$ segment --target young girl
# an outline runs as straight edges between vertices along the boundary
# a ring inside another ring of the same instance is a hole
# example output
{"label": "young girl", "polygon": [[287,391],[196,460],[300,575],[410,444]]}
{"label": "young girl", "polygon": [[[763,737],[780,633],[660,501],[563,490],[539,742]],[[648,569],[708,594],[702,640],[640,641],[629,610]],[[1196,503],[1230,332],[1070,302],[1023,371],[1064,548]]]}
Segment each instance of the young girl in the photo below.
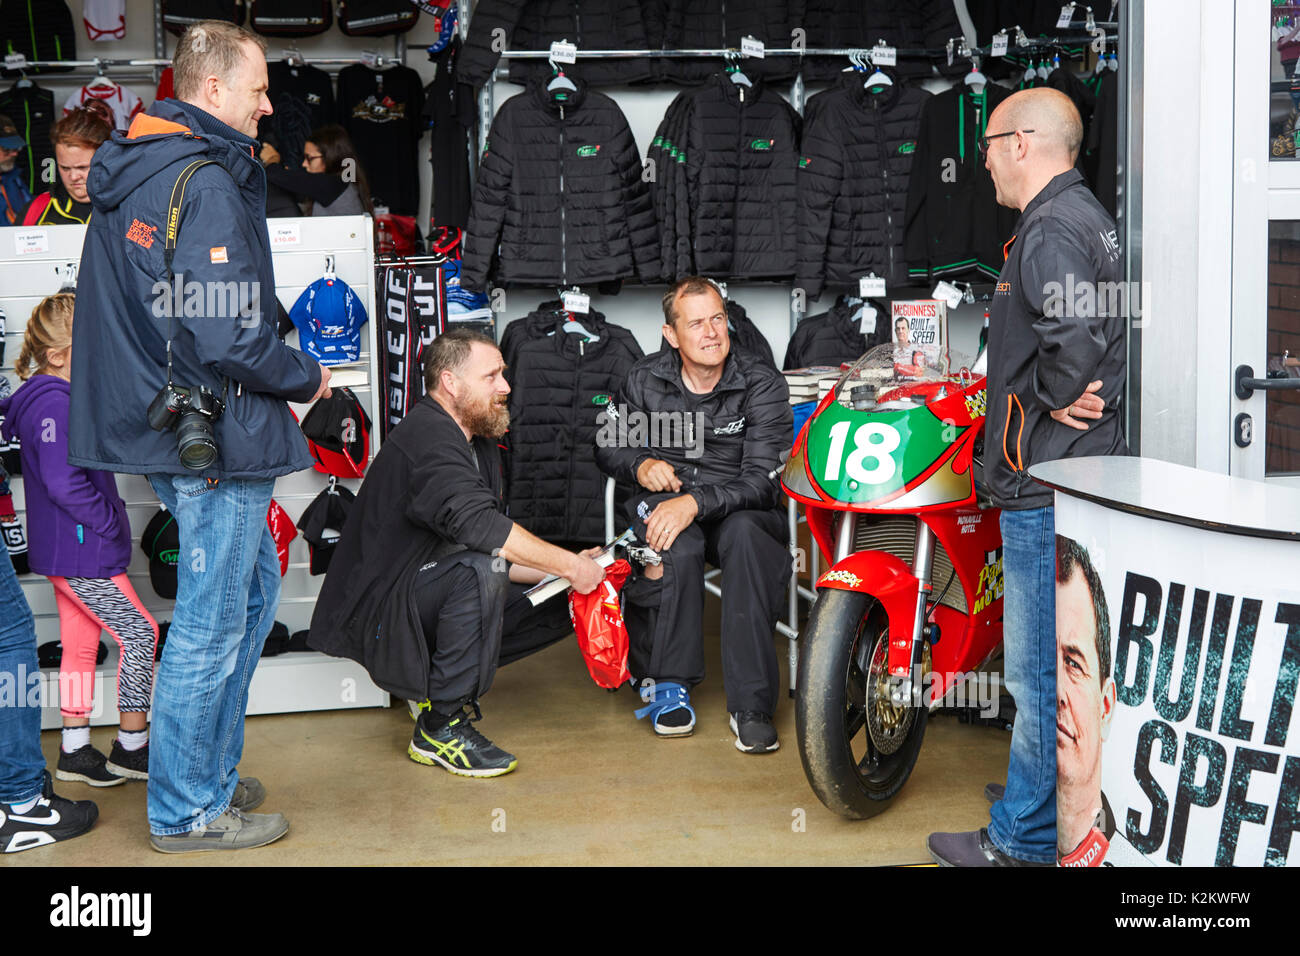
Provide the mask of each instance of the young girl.
{"label": "young girl", "polygon": [[[131,534],[125,510],[112,474],[67,465],[70,358],[74,295],[62,293],[44,299],[32,313],[15,367],[24,384],[0,405],[7,433],[20,440],[31,571],[47,575],[55,589],[61,631],[60,706],[63,722],[62,742],[56,777],[102,787],[148,777],[148,733],[145,721],[151,702],[158,625],[143,607],[125,573],[130,558]],[[117,678],[120,729],[108,759],[89,743],[89,716],[93,703],[94,673],[101,629],[109,631],[122,649]]]}

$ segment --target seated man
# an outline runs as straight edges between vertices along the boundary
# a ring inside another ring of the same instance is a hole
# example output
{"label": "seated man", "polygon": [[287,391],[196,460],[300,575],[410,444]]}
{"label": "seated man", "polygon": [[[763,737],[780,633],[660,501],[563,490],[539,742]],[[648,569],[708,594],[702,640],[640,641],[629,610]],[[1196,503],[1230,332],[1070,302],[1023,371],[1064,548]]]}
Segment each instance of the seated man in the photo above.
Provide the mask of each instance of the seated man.
{"label": "seated man", "polygon": [[470,726],[479,717],[478,700],[490,688],[499,659],[507,579],[533,584],[549,572],[568,578],[579,593],[588,593],[602,581],[604,572],[589,556],[574,554],[543,542],[506,517],[501,490],[501,465],[496,441],[508,427],[503,359],[491,338],[458,329],[438,337],[426,351],[424,377],[427,393],[394,430],[371,465],[347,520],[314,611],[308,643],[312,648],[363,663],[378,686],[401,697],[423,701],[408,753],[413,760],[465,776],[497,776],[513,770],[518,762]]}
{"label": "seated man", "polygon": [[698,276],[680,280],[664,297],[664,336],[672,347],[634,364],[607,415],[610,420],[598,437],[597,461],[604,473],[635,484],[629,516],[638,537],[661,555],[663,564],[649,567],[626,588],[624,604],[630,639],[629,668],[648,704],[637,716],[653,716],[655,734],[668,737],[690,735],[696,722],[688,690],[704,678],[702,624],[705,560],[722,568],[722,661],[728,708],[737,748],[747,753],[769,753],[779,746],[772,720],[779,691],[779,670],[772,632],[790,569],[785,518],[775,471],[791,443],[793,423],[786,382],[777,370],[747,352],[731,352],[724,301],[714,283]]}

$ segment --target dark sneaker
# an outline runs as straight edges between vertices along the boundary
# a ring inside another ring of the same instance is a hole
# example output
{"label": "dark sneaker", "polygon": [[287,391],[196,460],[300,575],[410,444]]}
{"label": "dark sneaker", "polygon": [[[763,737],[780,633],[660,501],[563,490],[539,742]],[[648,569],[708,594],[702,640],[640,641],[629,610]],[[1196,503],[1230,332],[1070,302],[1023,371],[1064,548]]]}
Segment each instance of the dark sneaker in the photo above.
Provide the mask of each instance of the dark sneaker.
{"label": "dark sneaker", "polygon": [[15,812],[11,805],[0,803],[0,853],[14,853],[74,838],[87,832],[94,824],[98,815],[97,805],[90,801],[71,801],[53,793],[51,776],[46,770],[43,774],[42,792],[35,806],[21,814]]}
{"label": "dark sneaker", "polygon": [[952,833],[933,833],[928,837],[927,847],[933,860],[940,866],[959,867],[1023,867],[1054,866],[1054,863],[1038,863],[1012,857],[1004,853],[994,845],[986,828],[975,831]]}
{"label": "dark sneaker", "polygon": [[247,814],[232,806],[203,828],[181,834],[163,836],[151,834],[150,839],[153,849],[163,853],[178,853],[255,848],[269,844],[282,837],[289,829],[288,820],[281,814]]}
{"label": "dark sneaker", "polygon": [[143,747],[133,751],[129,751],[122,747],[119,741],[115,737],[114,742],[105,766],[107,770],[121,777],[138,780],[148,780],[148,759],[149,749],[147,744]]}
{"label": "dark sneaker", "polygon": [[997,783],[988,783],[984,789],[983,793],[986,800],[991,804],[1003,799],[1005,794],[1005,785]]}
{"label": "dark sneaker", "polygon": [[95,787],[110,787],[125,783],[126,778],[111,771],[106,766],[107,758],[89,743],[71,753],[60,752],[55,775],[59,780],[83,782]]}
{"label": "dark sneaker", "polygon": [[684,737],[692,734],[696,723],[696,713],[690,704],[689,691],[682,685],[676,682],[645,679],[637,693],[648,705],[634,711],[638,720],[652,716],[654,732],[660,737]]}
{"label": "dark sneaker", "polygon": [[730,729],[736,736],[735,747],[744,753],[770,753],[780,748],[776,732],[769,717],[762,713],[749,711],[735,713],[730,716]]}
{"label": "dark sneaker", "polygon": [[473,727],[468,710],[463,710],[440,726],[430,710],[420,712],[407,753],[416,762],[431,766],[438,765],[456,775],[475,777],[493,777],[511,772],[517,765],[516,757],[496,746]]}
{"label": "dark sneaker", "polygon": [[266,789],[257,778],[249,777],[239,777],[229,806],[246,813],[255,809],[263,803],[266,797]]}

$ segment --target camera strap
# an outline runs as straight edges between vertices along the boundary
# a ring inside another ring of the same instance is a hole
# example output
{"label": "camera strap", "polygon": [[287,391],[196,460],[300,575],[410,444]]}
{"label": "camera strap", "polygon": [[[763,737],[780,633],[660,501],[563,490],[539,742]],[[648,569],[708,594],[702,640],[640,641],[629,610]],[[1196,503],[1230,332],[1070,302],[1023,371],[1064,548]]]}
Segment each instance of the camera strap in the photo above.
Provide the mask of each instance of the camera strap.
{"label": "camera strap", "polygon": [[[167,288],[171,290],[174,284],[173,260],[177,244],[180,221],[180,212],[188,182],[199,169],[207,165],[221,165],[215,160],[196,160],[184,168],[175,183],[169,200],[166,218],[163,253],[166,272]],[[167,357],[167,384],[172,386],[172,370],[173,308],[168,308],[168,332],[166,349]],[[223,377],[222,403],[226,400],[229,382],[228,377]]]}

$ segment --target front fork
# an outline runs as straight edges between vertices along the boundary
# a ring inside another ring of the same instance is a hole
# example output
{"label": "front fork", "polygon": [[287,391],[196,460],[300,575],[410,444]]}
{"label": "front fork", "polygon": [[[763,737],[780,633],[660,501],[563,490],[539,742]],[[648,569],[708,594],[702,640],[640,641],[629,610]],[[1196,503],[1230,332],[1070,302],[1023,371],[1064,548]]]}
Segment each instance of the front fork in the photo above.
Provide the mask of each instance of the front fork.
{"label": "front fork", "polygon": [[[913,562],[911,570],[919,585],[910,636],[891,638],[891,660],[906,659],[911,663],[904,674],[892,669],[890,682],[892,703],[899,707],[912,704],[913,690],[913,677],[922,661],[924,648],[928,598],[932,591],[932,575],[935,541],[935,535],[928,525],[918,517],[916,521]],[[840,512],[836,520],[834,564],[838,565],[855,551],[854,543],[859,515],[852,512]]]}

